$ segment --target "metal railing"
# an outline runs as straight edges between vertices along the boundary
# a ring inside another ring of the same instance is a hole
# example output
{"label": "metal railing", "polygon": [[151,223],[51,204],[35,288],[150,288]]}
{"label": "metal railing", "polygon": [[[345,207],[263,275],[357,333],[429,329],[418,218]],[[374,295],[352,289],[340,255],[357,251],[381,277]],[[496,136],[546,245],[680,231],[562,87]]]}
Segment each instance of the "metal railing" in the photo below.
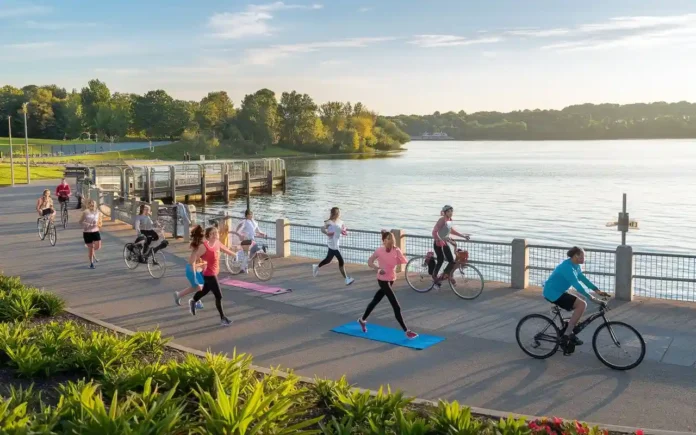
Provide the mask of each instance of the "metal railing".
{"label": "metal railing", "polygon": [[[296,224],[290,224],[290,249],[293,255],[310,258],[321,259],[325,258],[328,249],[327,242],[327,235],[323,234],[320,226],[315,226]],[[340,251],[345,261],[349,263],[366,263],[371,254],[381,245],[381,232],[377,231],[355,230],[349,230],[346,236],[341,238]]]}
{"label": "metal railing", "polygon": [[[529,253],[529,262],[528,264],[530,284],[538,286],[543,286],[545,282],[558,264],[567,259],[567,251],[571,248],[541,245],[528,245]],[[616,252],[609,250],[585,249],[585,264],[583,268],[583,273],[592,279],[592,280],[602,291],[613,292],[615,287],[615,264]]]}
{"label": "metal railing", "polygon": [[696,301],[696,256],[686,255],[650,253],[642,252],[635,252],[633,256],[634,274],[634,293],[638,296],[687,301]]}
{"label": "metal railing", "polygon": [[[220,213],[209,213],[196,210],[191,216],[191,226],[200,225],[205,228],[215,223],[220,227],[227,218],[230,232],[229,235],[228,246],[233,247],[238,247],[241,241],[236,235],[232,234],[244,218],[242,215],[227,215]],[[266,245],[268,249],[268,253],[274,255],[277,253],[276,242],[276,222],[262,219],[255,219],[259,226],[259,230],[267,236],[256,238],[257,243]]]}

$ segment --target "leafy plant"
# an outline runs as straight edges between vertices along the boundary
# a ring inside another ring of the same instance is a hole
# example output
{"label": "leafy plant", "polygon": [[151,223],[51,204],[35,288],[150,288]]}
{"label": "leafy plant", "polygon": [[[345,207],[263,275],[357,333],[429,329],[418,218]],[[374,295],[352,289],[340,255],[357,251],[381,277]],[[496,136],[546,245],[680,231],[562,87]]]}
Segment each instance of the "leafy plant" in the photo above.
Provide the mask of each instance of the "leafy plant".
{"label": "leafy plant", "polygon": [[82,368],[87,375],[91,377],[97,373],[103,373],[112,366],[118,364],[127,364],[132,361],[132,357],[135,347],[133,342],[120,339],[116,334],[101,332],[93,332],[86,338],[78,336],[72,338],[75,346],[75,355],[74,360],[78,367]]}
{"label": "leafy plant", "polygon": [[348,395],[352,386],[348,382],[346,376],[343,376],[337,381],[326,379],[315,379],[315,384],[313,391],[317,394],[320,404],[328,408],[334,407],[339,395]]}
{"label": "leafy plant", "polygon": [[61,314],[64,310],[65,306],[65,300],[58,296],[52,293],[40,290],[34,290],[32,293],[33,304],[38,310],[38,314],[42,316],[51,317]]}
{"label": "leafy plant", "polygon": [[133,342],[135,355],[144,356],[154,356],[158,358],[162,356],[164,351],[165,345],[172,339],[170,338],[163,339],[161,332],[159,329],[152,331],[141,331],[134,334],[131,340]]}
{"label": "leafy plant", "polygon": [[395,425],[396,433],[403,435],[427,435],[433,432],[433,426],[426,420],[410,413],[405,413],[400,409],[396,411],[395,420]]}
{"label": "leafy plant", "polygon": [[346,416],[353,420],[353,422],[359,426],[367,425],[370,417],[375,410],[375,404],[371,396],[369,391],[361,392],[356,390],[347,394],[339,394],[338,399],[335,404],[335,408],[339,412],[341,416]]}
{"label": "leafy plant", "polygon": [[0,310],[0,321],[19,321],[31,319],[37,315],[40,310],[34,304],[32,294],[26,291],[12,291],[11,293],[7,293],[3,298]]}
{"label": "leafy plant", "polygon": [[448,403],[441,400],[433,416],[434,429],[437,433],[451,435],[475,435],[480,433],[484,428],[484,423],[474,419],[468,407],[461,407],[457,401]]}
{"label": "leafy plant", "polygon": [[6,433],[10,434],[15,433],[25,433],[31,419],[27,414],[27,403],[16,403],[12,398],[8,399],[4,399],[0,398],[0,433]]}
{"label": "leafy plant", "polygon": [[352,419],[348,416],[344,416],[340,421],[333,416],[327,425],[321,422],[320,421],[319,425],[322,435],[351,435],[356,433],[357,428],[354,424]]}
{"label": "leafy plant", "polygon": [[13,403],[26,403],[28,408],[28,409],[35,410],[40,408],[41,404],[41,392],[34,391],[34,384],[32,383],[28,388],[20,387],[15,387],[14,385],[10,385],[6,392],[6,398],[12,399]]}
{"label": "leafy plant", "polygon": [[43,356],[38,347],[34,344],[26,344],[13,348],[8,346],[5,351],[11,362],[17,369],[17,373],[27,378],[33,377],[39,373],[44,372],[46,376],[50,375],[54,370],[53,361],[49,358]]}
{"label": "leafy plant", "polygon": [[528,435],[532,432],[527,423],[523,418],[516,419],[510,416],[506,419],[501,418],[495,427],[495,433],[499,435]]}

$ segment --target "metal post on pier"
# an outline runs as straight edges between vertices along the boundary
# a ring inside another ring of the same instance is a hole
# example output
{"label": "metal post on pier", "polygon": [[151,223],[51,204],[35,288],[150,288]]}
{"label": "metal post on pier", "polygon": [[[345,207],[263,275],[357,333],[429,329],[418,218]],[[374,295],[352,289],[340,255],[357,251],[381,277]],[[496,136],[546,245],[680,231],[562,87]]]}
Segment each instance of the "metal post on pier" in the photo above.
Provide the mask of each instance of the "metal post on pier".
{"label": "metal post on pier", "polygon": [[250,206],[251,184],[250,173],[251,172],[247,171],[244,174],[245,186],[246,198],[246,202],[247,206],[246,210],[251,210]]}

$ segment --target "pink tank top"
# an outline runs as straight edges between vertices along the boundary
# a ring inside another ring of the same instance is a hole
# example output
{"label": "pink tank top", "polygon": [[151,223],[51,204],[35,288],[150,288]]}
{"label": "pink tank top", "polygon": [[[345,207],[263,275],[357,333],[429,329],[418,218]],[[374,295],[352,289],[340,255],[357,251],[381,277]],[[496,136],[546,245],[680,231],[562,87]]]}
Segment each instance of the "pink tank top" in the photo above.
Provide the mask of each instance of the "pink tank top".
{"label": "pink tank top", "polygon": [[208,242],[204,240],[204,246],[206,251],[201,257],[207,264],[205,269],[203,272],[203,276],[217,276],[219,272],[219,259],[220,255],[219,246],[219,241],[212,246],[210,246]]}

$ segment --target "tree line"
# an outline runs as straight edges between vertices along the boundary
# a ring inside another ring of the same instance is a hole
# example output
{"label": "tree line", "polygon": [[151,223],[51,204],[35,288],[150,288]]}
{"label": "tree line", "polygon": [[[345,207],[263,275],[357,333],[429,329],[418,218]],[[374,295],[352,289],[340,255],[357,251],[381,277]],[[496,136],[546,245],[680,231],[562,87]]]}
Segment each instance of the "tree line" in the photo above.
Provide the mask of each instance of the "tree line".
{"label": "tree line", "polygon": [[23,136],[23,114],[26,107],[29,137],[36,138],[74,140],[88,133],[117,140],[129,137],[184,139],[209,151],[222,147],[227,147],[252,154],[273,144],[301,151],[326,153],[331,152],[350,153],[365,152],[373,149],[384,150],[395,150],[411,139],[394,122],[371,111],[360,103],[328,102],[318,106],[309,95],[295,92],[283,92],[279,101],[273,91],[262,89],[245,97],[237,110],[225,91],[212,92],[199,101],[175,100],[163,90],[153,90],[144,94],[112,93],[104,82],[95,79],[89,81],[86,87],[69,92],[55,85],[41,86],[29,85],[20,89],[10,86],[0,87],[0,136],[8,136],[7,117],[11,117],[12,128],[14,136]]}
{"label": "tree line", "polygon": [[458,140],[576,140],[625,139],[696,138],[696,103],[682,102],[674,103],[656,102],[647,104],[586,104],[569,106],[561,110],[527,110],[504,113],[500,112],[479,112],[468,114],[464,111],[440,113],[436,112],[431,115],[401,115],[388,118],[399,128],[414,137],[427,133],[443,132]]}

